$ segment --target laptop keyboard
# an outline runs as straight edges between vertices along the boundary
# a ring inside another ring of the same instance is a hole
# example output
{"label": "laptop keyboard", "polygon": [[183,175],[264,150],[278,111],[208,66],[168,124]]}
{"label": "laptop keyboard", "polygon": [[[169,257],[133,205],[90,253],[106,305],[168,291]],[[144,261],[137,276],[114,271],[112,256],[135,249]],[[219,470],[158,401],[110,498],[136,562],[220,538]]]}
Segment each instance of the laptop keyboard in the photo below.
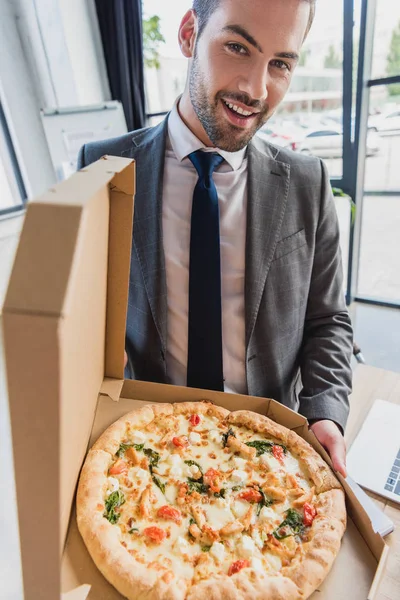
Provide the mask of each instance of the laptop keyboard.
{"label": "laptop keyboard", "polygon": [[393,464],[388,478],[385,487],[385,489],[396,494],[400,496],[400,448],[399,450]]}

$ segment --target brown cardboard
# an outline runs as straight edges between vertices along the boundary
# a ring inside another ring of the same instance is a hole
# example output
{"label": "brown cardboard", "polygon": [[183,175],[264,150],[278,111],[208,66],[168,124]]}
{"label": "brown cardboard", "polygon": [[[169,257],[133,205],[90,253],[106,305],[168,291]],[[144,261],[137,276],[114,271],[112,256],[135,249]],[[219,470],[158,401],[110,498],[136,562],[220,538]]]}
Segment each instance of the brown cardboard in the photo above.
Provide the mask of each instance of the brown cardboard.
{"label": "brown cardboard", "polygon": [[[89,440],[91,444],[106,427],[126,412],[146,402],[170,402],[207,399],[233,410],[247,408],[266,415],[305,437],[323,457],[329,459],[308,428],[304,418],[272,400],[149,383],[123,380],[123,358],[129,274],[134,185],[134,163],[127,159],[107,157],[60,184],[29,206],[5,304],[3,319],[21,539],[25,600],[55,600],[64,591],[65,600],[120,600],[121,596],[106,582],[91,560],[77,530],[73,511],[68,528],[68,519],[73,505],[75,486]],[[358,600],[373,599],[387,549],[381,537],[373,533],[370,521],[350,489],[345,485],[350,518],[340,553],[329,576],[313,597],[322,600]],[[63,550],[60,584],[60,555]]]}

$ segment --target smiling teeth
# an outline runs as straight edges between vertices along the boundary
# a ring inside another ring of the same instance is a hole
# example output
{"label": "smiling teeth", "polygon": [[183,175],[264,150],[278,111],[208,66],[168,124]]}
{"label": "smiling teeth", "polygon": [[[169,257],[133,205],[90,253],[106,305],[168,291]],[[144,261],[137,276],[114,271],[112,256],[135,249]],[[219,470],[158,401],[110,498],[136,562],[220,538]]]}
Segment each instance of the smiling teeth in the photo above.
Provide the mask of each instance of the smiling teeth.
{"label": "smiling teeth", "polygon": [[224,99],[225,104],[232,110],[244,116],[249,116],[253,113],[248,111],[242,109],[242,108],[227,102]]}

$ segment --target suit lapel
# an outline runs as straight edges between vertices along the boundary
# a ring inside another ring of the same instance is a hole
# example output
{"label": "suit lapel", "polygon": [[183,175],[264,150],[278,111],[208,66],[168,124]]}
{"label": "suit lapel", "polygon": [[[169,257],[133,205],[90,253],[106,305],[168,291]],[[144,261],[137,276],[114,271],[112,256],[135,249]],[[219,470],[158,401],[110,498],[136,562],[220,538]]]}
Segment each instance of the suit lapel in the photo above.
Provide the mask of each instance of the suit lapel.
{"label": "suit lapel", "polygon": [[164,355],[166,351],[167,329],[167,296],[165,266],[162,229],[162,201],[164,165],[167,130],[167,117],[161,124],[154,128],[137,133],[133,138],[132,156],[136,161],[136,187],[133,232],[133,250],[137,254],[151,311],[161,342]]}
{"label": "suit lapel", "polygon": [[248,148],[248,197],[246,243],[245,294],[245,314],[246,352],[255,325],[266,280],[277,242],[279,237],[286,206],[289,188],[290,176],[290,166],[286,163],[275,160],[272,149],[254,139]]}

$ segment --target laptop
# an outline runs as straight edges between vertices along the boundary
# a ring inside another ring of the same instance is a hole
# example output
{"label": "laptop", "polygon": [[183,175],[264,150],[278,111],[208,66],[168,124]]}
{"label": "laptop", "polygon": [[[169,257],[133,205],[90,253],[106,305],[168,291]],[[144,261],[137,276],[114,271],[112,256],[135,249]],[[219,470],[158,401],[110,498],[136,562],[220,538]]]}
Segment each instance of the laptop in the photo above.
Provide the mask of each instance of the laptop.
{"label": "laptop", "polygon": [[400,406],[383,400],[376,400],[373,405],[356,438],[351,447],[347,457],[347,467],[349,475],[361,486],[400,505]]}

